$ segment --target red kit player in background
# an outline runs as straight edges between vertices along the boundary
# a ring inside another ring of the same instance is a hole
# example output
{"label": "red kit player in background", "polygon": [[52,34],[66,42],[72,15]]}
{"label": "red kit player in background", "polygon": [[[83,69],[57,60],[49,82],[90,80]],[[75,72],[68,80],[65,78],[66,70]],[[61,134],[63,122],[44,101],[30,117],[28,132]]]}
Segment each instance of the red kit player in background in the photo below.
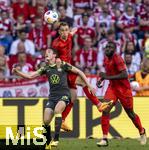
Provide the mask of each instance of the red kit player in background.
{"label": "red kit player in background", "polygon": [[[91,100],[94,105],[96,105],[99,111],[101,110],[103,105],[102,104],[95,95],[94,89],[91,86],[89,90],[88,88],[81,78],[81,77],[76,74],[70,73],[68,75],[68,84],[70,89],[71,95],[71,102],[66,108],[62,115],[63,120],[62,127],[60,127],[66,131],[68,131],[71,129],[64,123],[65,119],[69,113],[71,109],[73,106],[74,101],[77,99],[76,86],[77,85],[79,85],[83,87],[83,91],[84,91],[89,100]],[[52,44],[52,48],[56,49],[57,50],[59,54],[59,58],[63,61],[67,62],[71,64],[72,60],[72,39],[74,34],[76,33],[77,29],[72,29],[72,31],[70,31],[70,29],[67,23],[65,23],[61,22],[59,28],[59,37],[54,40]]]}
{"label": "red kit player in background", "polygon": [[[108,146],[108,142],[107,138],[109,130],[110,124],[109,125],[110,115],[109,116],[110,112],[111,109],[119,99],[120,102],[128,116],[132,121],[135,126],[139,131],[140,135],[140,142],[142,145],[146,144],[146,137],[145,130],[142,126],[139,116],[134,112],[133,107],[133,102],[132,91],[130,86],[130,82],[129,82],[125,64],[121,56],[116,53],[116,47],[115,43],[111,42],[107,42],[109,43],[106,46],[105,51],[104,64],[106,73],[101,72],[100,74],[101,80],[109,80],[110,82],[108,86],[107,90],[104,97],[105,100],[108,101],[112,100],[113,102],[113,104],[105,111],[103,111],[101,119],[101,123],[103,135],[103,139],[99,142],[96,144],[99,146]],[[100,80],[99,83],[101,82]]]}

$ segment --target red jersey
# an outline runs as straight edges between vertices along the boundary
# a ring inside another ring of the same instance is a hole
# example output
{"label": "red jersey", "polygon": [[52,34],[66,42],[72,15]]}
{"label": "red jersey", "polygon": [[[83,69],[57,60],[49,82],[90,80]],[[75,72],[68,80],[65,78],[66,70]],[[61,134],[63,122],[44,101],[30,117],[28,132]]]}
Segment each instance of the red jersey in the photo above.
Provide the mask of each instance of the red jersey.
{"label": "red jersey", "polygon": [[[105,56],[104,60],[104,64],[107,75],[110,76],[116,75],[120,73],[121,71],[126,70],[126,66],[124,62],[124,61],[121,56],[115,53],[114,53],[113,57],[109,59],[109,58]],[[131,93],[131,89],[130,84],[128,78],[126,79],[120,79],[110,80],[110,85],[108,86],[114,87],[115,90],[116,88],[116,92],[118,92],[124,95],[125,94],[126,96],[126,94],[131,96],[132,95]]]}
{"label": "red jersey", "polygon": [[78,41],[77,41],[80,46],[82,46],[84,43],[84,39],[85,37],[89,37],[93,39],[94,39],[96,35],[95,32],[94,28],[89,27],[85,26],[80,26],[82,27],[79,27],[76,34],[78,35]]}
{"label": "red jersey", "polygon": [[119,18],[118,23],[118,24],[122,24],[123,26],[136,27],[137,25],[137,18],[134,16],[129,16],[125,13],[123,13],[123,15]]}
{"label": "red jersey", "polygon": [[37,47],[41,49],[46,49],[47,47],[47,39],[51,32],[48,28],[49,27],[42,25],[44,26],[40,29],[33,28],[29,33],[29,37],[28,38],[34,42],[36,49]]}
{"label": "red jersey", "polygon": [[52,44],[52,48],[56,49],[57,50],[59,54],[59,58],[63,61],[65,61],[69,63],[71,63],[72,55],[71,57],[72,47],[72,36],[73,35],[69,34],[67,40],[64,41],[64,40],[60,38],[60,36],[54,40]]}
{"label": "red jersey", "polygon": [[[145,13],[140,16],[140,19],[144,21],[148,21],[149,19],[149,13],[145,12],[147,13]],[[143,31],[149,31],[149,23],[148,25],[142,26],[140,26],[140,30]]]}
{"label": "red jersey", "polygon": [[97,52],[95,50],[91,49],[85,50],[81,49],[77,51],[76,54],[76,62],[79,62],[80,65],[86,67],[91,67],[96,65],[97,63]]}
{"label": "red jersey", "polygon": [[26,20],[28,20],[30,16],[30,7],[28,3],[24,3],[23,7],[19,5],[21,4],[17,3],[14,3],[12,4],[13,14],[13,15],[16,20],[19,14],[20,16],[20,13],[23,13],[25,21]]}

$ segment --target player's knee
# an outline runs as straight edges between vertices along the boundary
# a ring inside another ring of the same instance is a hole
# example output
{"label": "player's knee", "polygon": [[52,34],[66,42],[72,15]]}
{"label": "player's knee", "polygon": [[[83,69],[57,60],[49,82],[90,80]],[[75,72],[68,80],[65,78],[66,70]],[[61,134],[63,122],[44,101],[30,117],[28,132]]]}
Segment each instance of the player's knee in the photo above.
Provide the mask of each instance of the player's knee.
{"label": "player's knee", "polygon": [[44,124],[48,126],[50,122],[50,120],[45,118],[44,120]]}
{"label": "player's knee", "polygon": [[82,79],[80,83],[84,88],[86,85],[87,85]]}
{"label": "player's knee", "polygon": [[55,117],[62,117],[62,114],[61,113],[57,113],[56,112]]}
{"label": "player's knee", "polygon": [[81,77],[78,77],[76,81],[77,83],[75,84],[79,85],[84,86],[82,87],[86,86],[86,84],[82,79]]}
{"label": "player's knee", "polygon": [[77,95],[72,93],[71,94],[71,103],[74,103],[77,98]]}
{"label": "player's knee", "polygon": [[71,103],[74,104],[74,103],[77,98],[76,96],[75,96],[71,98]]}
{"label": "player's knee", "polygon": [[54,110],[54,115],[61,114],[63,112],[61,110],[57,109]]}

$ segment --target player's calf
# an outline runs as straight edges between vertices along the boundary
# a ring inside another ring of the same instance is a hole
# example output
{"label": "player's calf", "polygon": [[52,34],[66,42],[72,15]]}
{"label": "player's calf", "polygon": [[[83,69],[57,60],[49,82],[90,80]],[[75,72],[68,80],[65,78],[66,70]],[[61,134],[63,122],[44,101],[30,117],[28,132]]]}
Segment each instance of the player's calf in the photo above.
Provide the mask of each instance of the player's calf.
{"label": "player's calf", "polygon": [[59,141],[59,136],[62,122],[62,115],[60,114],[56,114],[55,117],[55,130],[54,141]]}
{"label": "player's calf", "polygon": [[51,126],[49,125],[45,125],[43,126],[44,128],[43,135],[46,137],[47,141],[46,142],[46,146],[48,146],[50,144],[51,140]]}

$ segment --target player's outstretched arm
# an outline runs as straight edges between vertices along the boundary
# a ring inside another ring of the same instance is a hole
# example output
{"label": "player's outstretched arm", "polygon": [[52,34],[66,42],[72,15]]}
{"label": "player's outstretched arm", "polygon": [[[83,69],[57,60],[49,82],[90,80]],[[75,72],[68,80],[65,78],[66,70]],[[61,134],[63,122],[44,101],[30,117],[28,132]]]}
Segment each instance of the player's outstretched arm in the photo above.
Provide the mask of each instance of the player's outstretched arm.
{"label": "player's outstretched arm", "polygon": [[72,36],[76,33],[78,29],[75,27],[71,29],[70,33]]}
{"label": "player's outstretched arm", "polygon": [[89,83],[85,74],[79,69],[67,63],[67,65],[71,66],[70,69],[71,67],[70,71],[79,75],[89,88],[90,87],[91,87]]}
{"label": "player's outstretched arm", "polygon": [[16,68],[13,68],[12,70],[12,74],[13,73],[21,77],[28,79],[32,79],[38,77],[40,75],[38,71],[36,71],[26,74],[28,73],[24,73],[20,71]]}

